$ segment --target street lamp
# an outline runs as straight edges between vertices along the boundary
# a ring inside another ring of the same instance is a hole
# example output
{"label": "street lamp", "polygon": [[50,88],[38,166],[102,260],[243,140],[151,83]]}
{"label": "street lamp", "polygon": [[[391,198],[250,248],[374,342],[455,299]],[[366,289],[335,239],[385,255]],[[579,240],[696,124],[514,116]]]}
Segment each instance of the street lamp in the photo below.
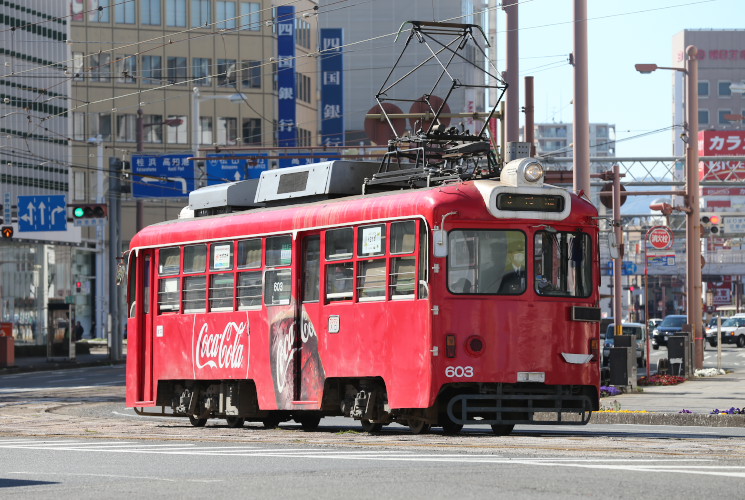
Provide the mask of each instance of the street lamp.
{"label": "street lamp", "polygon": [[686,62],[684,68],[672,67],[661,67],[654,64],[635,64],[636,70],[644,74],[650,73],[658,69],[672,70],[684,73],[686,92],[686,126],[688,138],[686,142],[686,193],[685,197],[687,272],[687,315],[695,350],[694,361],[697,369],[703,368],[704,344],[702,325],[702,283],[701,270],[702,264],[700,234],[699,178],[698,123],[698,77],[697,48],[691,45],[686,48]]}
{"label": "street lamp", "polygon": [[191,148],[195,159],[199,156],[198,150],[200,143],[200,103],[203,101],[219,99],[226,99],[232,102],[241,102],[246,100],[247,96],[243,93],[225,94],[220,94],[205,96],[201,96],[200,89],[197,87],[193,87],[192,102],[192,141]]}

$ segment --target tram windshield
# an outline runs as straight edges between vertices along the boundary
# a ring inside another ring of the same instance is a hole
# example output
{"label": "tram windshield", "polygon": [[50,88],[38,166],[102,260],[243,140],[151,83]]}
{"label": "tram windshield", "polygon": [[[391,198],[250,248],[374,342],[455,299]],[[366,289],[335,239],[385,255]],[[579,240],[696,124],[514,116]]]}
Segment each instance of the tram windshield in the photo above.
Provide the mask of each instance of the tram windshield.
{"label": "tram windshield", "polygon": [[539,295],[556,296],[587,297],[592,293],[592,254],[590,237],[587,233],[577,232],[540,231],[535,234],[534,249],[534,262],[535,290]]}
{"label": "tram windshield", "polygon": [[458,294],[486,294],[517,295],[525,292],[527,280],[526,271],[526,235],[522,231],[514,230],[454,230],[449,233],[448,272],[448,286],[451,293]]}

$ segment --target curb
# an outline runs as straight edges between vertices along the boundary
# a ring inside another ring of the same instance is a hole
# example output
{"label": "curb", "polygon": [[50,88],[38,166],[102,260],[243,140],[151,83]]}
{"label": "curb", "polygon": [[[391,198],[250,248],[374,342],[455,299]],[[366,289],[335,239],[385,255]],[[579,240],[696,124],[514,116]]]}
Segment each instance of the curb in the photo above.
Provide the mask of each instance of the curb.
{"label": "curb", "polygon": [[661,413],[601,412],[593,412],[589,424],[617,424],[650,425],[693,426],[718,427],[745,427],[745,415],[713,414],[667,413]]}
{"label": "curb", "polygon": [[78,362],[76,361],[51,361],[43,364],[39,364],[24,366],[15,366],[4,368],[0,368],[0,376],[7,374],[28,373],[28,372],[47,371],[63,369],[69,369],[90,367],[122,364],[126,363],[126,360],[114,361],[108,359],[101,361]]}

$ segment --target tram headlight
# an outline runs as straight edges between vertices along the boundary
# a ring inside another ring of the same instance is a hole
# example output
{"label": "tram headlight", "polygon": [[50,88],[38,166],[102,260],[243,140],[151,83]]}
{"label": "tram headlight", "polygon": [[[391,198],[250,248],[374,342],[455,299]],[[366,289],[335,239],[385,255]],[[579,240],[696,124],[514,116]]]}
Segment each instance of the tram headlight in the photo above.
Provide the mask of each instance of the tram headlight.
{"label": "tram headlight", "polygon": [[543,178],[544,172],[543,166],[540,163],[534,162],[527,165],[524,170],[524,176],[525,180],[532,183],[537,182]]}

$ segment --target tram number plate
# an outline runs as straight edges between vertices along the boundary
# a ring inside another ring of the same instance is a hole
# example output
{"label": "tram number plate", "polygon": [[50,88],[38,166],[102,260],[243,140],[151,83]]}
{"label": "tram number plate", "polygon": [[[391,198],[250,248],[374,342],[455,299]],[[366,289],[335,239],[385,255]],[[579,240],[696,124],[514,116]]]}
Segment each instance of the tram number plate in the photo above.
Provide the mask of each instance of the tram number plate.
{"label": "tram number plate", "polygon": [[445,371],[446,377],[453,378],[469,378],[474,376],[474,370],[472,366],[448,366]]}

